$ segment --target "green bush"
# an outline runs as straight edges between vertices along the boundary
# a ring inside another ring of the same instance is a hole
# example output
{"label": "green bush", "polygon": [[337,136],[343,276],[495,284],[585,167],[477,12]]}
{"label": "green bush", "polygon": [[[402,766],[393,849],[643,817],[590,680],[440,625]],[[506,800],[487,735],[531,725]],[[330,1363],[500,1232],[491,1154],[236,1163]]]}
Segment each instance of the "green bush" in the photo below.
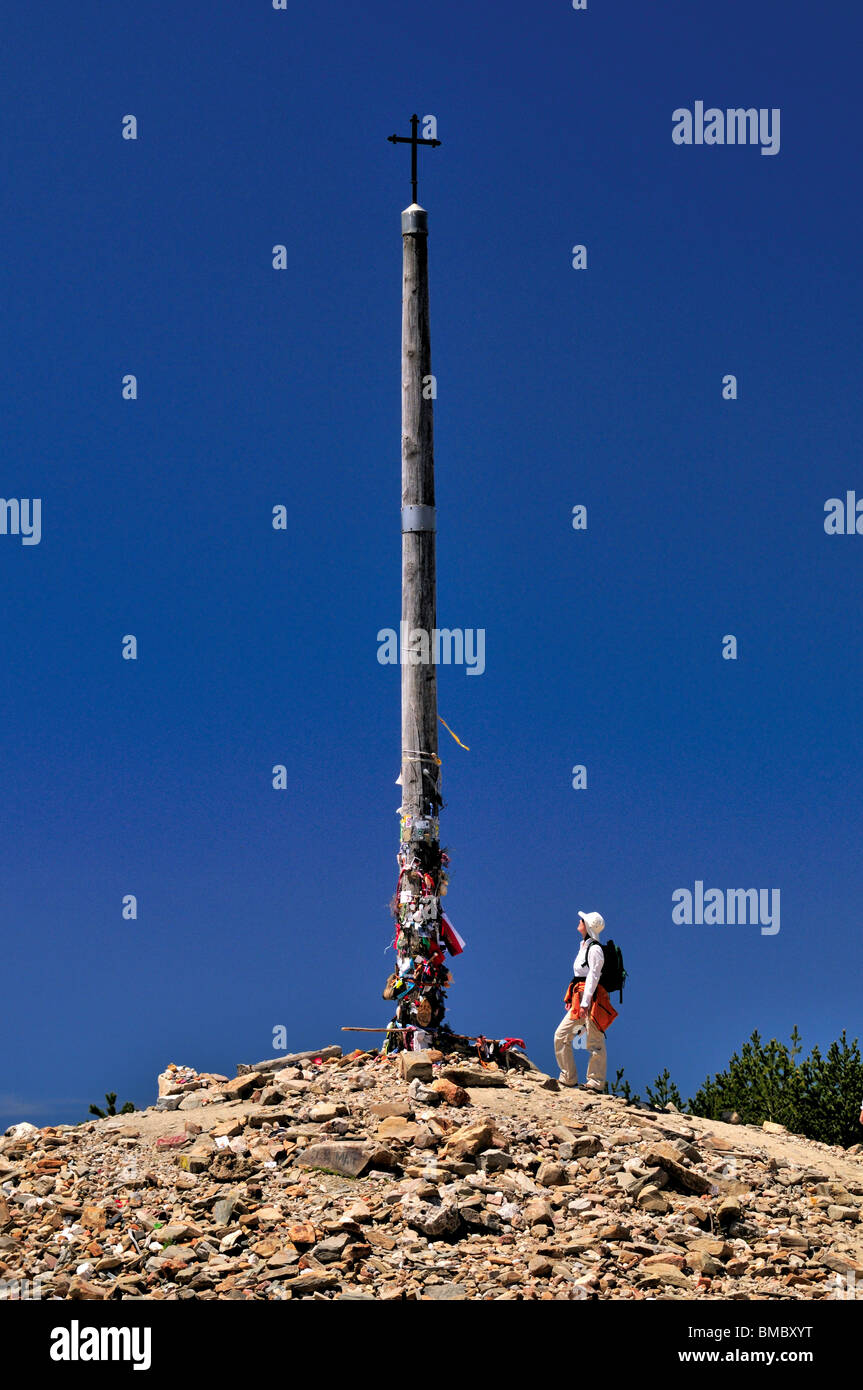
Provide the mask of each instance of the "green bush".
{"label": "green bush", "polygon": [[[99,1107],[91,1104],[89,1108],[89,1113],[101,1118],[109,1116],[113,1116],[117,1114],[116,1107],[117,1093],[105,1093],[106,1107],[104,1110]],[[122,1107],[119,1113],[123,1114],[135,1112],[135,1105],[131,1102],[127,1101]]]}
{"label": "green bush", "polygon": [[803,1088],[799,1109],[801,1132],[827,1143],[846,1147],[861,1140],[863,1133],[859,1121],[863,1099],[863,1065],[857,1039],[849,1047],[844,1029],[839,1039],[830,1045],[826,1058],[822,1057],[817,1047],[813,1047],[810,1057],[801,1064]]}
{"label": "green bush", "polygon": [[767,1120],[782,1124],[792,1132],[830,1144],[848,1147],[863,1138],[858,1119],[863,1098],[863,1065],[857,1039],[849,1046],[844,1029],[838,1042],[832,1043],[825,1058],[815,1046],[807,1059],[798,1062],[802,1041],[795,1025],[789,1046],[774,1039],[765,1045],[757,1030],[731,1059],[726,1069],[707,1079],[686,1106],[690,1114],[719,1120],[723,1111],[736,1111],[743,1123],[759,1125]]}
{"label": "green bush", "polygon": [[[774,1039],[765,1044],[756,1030],[731,1059],[725,1070],[709,1077],[685,1105],[667,1067],[646,1089],[648,1104],[659,1110],[671,1103],[693,1115],[719,1121],[725,1111],[736,1111],[742,1123],[760,1125],[766,1120],[784,1125],[790,1132],[833,1145],[848,1147],[863,1140],[863,1128],[858,1121],[863,1103],[863,1063],[857,1038],[849,1045],[845,1031],[830,1046],[824,1058],[816,1045],[808,1057],[800,1061],[801,1037],[795,1025],[788,1045]],[[608,1090],[634,1104],[640,1104],[640,1095],[634,1093],[621,1067]]]}
{"label": "green bush", "polygon": [[655,1078],[652,1088],[649,1084],[646,1089],[648,1103],[656,1109],[662,1109],[671,1102],[679,1110],[684,1110],[684,1103],[677,1087],[671,1078],[667,1067],[660,1077]]}
{"label": "green bush", "polygon": [[609,1093],[623,1096],[629,1104],[640,1104],[640,1095],[633,1093],[630,1083],[624,1079],[624,1067],[617,1070],[614,1082],[608,1086]]}

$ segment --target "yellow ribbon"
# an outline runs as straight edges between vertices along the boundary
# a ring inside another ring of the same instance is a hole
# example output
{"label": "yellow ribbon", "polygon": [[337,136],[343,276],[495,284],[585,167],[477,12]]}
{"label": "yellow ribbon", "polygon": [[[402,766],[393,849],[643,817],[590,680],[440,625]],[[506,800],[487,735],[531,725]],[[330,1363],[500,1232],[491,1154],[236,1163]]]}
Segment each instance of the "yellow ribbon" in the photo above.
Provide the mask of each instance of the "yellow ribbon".
{"label": "yellow ribbon", "polygon": [[440,715],[438,715],[439,720],[459,745],[467,751],[470,751],[469,747],[460,740],[449,727]]}

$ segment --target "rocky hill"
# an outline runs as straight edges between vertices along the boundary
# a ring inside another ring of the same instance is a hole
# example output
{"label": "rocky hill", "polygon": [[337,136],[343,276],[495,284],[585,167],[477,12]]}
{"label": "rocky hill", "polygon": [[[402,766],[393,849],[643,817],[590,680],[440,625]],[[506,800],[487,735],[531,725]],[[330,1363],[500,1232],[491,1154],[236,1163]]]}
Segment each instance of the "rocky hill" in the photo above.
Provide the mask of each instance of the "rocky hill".
{"label": "rocky hill", "polygon": [[536,1070],[511,1072],[443,1060],[436,1052],[388,1058],[333,1047],[239,1067],[235,1079],[174,1067],[160,1078],[161,1098],[147,1110],[68,1127],[15,1126],[0,1142],[0,1298],[156,1299],[795,1300],[853,1298],[863,1287],[863,1161],[861,1155],[765,1128],[719,1123],[631,1105],[621,1098],[563,1089]]}

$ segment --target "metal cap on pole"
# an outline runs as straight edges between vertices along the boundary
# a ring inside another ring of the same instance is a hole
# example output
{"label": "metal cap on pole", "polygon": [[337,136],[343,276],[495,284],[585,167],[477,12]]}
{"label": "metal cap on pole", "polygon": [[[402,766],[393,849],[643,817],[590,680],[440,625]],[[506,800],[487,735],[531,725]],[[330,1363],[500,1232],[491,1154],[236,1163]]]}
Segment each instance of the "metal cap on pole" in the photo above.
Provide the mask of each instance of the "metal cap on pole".
{"label": "metal cap on pole", "polygon": [[417,204],[412,204],[401,213],[401,229],[403,235],[410,234],[428,235],[428,212]]}

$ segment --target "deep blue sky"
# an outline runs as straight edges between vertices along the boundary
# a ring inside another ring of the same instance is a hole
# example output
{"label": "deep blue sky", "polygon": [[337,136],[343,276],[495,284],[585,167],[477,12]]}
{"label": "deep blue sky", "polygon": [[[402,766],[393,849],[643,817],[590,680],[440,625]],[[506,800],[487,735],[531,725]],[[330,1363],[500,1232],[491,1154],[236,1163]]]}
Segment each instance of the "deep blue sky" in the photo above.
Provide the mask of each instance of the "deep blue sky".
{"label": "deep blue sky", "polygon": [[[376,632],[399,621],[400,210],[409,200],[408,153],[385,142],[416,111],[437,116],[442,147],[421,157],[420,199],[430,212],[440,625],[487,630],[486,673],[440,670],[440,711],[471,752],[442,735],[445,841],[453,856],[447,910],[469,945],[455,968],[448,1019],[457,1030],[520,1035],[547,1068],[574,952],[577,908],[602,911],[632,978],[609,1040],[609,1061],[641,1089],[667,1064],[687,1096],[755,1029],[785,1038],[797,1022],[807,1047],[860,1031],[861,537],[824,535],[824,500],[863,487],[858,416],[861,379],[859,5],[730,0],[719,11],[684,0],[520,3],[271,7],[270,0],[123,7],[51,2],[7,11],[3,40],[2,495],[42,498],[42,543],[2,535],[1,1122],[78,1120],[106,1088],[146,1105],[168,1060],[222,1070],[272,1054],[272,1028],[284,1023],[292,1049],[355,1041],[340,1024],[383,1024],[398,830],[399,670],[377,663]],[[709,886],[781,889],[781,930],[673,925],[671,893],[699,879]],[[695,104],[781,108],[781,149],[675,146],[671,111]],[[571,269],[572,244],[588,245],[588,271]],[[739,400],[720,399],[726,372],[738,374]],[[587,533],[570,527],[575,503],[589,506]],[[138,636],[138,662],[120,659],[125,633]],[[120,399],[126,372],[138,375],[139,400]],[[738,636],[739,660],[721,659],[723,634]],[[139,897],[138,921],[120,916],[125,893]],[[288,531],[271,529],[275,504],[289,507]],[[271,269],[274,244],[288,246],[288,270]],[[127,112],[140,122],[137,142],[120,138]],[[571,789],[575,763],[588,766],[588,790]],[[274,764],[288,766],[288,790],[272,790]]]}

